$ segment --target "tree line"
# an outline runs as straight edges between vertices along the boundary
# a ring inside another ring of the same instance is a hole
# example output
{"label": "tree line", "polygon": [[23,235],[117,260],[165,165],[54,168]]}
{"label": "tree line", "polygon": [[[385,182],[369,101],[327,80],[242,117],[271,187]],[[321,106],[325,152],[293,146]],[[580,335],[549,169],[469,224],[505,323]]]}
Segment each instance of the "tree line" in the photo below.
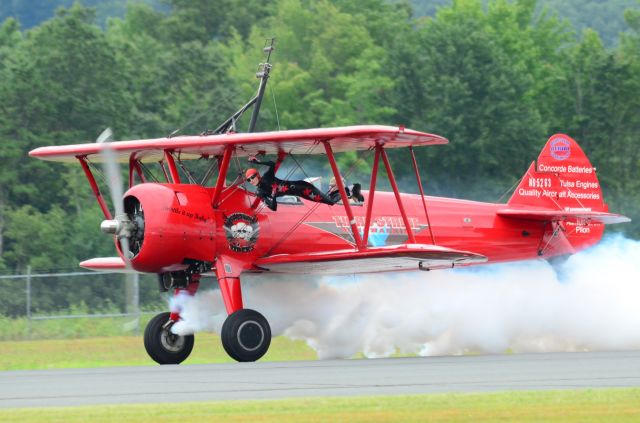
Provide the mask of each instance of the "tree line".
{"label": "tree line", "polygon": [[[435,16],[417,16],[410,3],[372,0],[167,0],[169,11],[155,9],[143,2],[131,4],[123,18],[110,18],[102,28],[95,24],[95,10],[76,4],[58,11],[54,17],[25,31],[11,17],[0,24],[0,260],[0,272],[21,272],[29,266],[36,271],[74,268],[82,258],[113,254],[113,244],[98,231],[101,215],[80,168],[28,159],[27,151],[39,146],[92,141],[106,127],[112,127],[118,140],[164,136],[180,127],[183,134],[213,128],[254,94],[256,83],[251,74],[263,57],[261,49],[265,36],[277,37],[274,67],[258,130],[288,129],[361,124],[398,124],[447,137],[450,145],[415,150],[426,174],[425,187],[428,194],[496,201],[519,179],[552,133],[563,132],[575,137],[598,169],[605,197],[612,210],[636,218],[634,223],[616,228],[634,237],[640,236],[640,143],[640,4],[624,12],[626,27],[615,46],[606,46],[598,33],[587,28],[578,34],[567,21],[545,11],[536,0],[459,0],[439,8]],[[356,177],[366,175],[367,165],[356,168]],[[399,180],[413,171],[399,166]]]}

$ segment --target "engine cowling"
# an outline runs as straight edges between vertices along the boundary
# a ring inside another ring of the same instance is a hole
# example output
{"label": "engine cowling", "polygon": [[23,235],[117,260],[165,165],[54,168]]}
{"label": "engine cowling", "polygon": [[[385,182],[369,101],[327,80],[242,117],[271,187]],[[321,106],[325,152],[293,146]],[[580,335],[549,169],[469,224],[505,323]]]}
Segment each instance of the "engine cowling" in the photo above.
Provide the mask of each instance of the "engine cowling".
{"label": "engine cowling", "polygon": [[133,225],[128,236],[131,264],[134,269],[142,272],[159,273],[183,270],[193,261],[211,262],[215,256],[215,236],[216,228],[210,193],[203,187],[196,185],[144,183],[134,186],[125,193],[124,200],[125,212]]}

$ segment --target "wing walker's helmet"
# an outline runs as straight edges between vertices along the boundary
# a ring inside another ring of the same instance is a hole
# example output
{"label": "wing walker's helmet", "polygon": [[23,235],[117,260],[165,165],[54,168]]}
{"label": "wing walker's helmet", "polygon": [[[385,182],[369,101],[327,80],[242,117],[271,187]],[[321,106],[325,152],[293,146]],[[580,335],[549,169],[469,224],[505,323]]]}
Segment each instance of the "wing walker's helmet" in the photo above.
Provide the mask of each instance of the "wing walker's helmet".
{"label": "wing walker's helmet", "polygon": [[253,177],[254,177],[260,174],[259,173],[255,168],[249,168],[245,173],[245,178],[248,180],[253,179]]}

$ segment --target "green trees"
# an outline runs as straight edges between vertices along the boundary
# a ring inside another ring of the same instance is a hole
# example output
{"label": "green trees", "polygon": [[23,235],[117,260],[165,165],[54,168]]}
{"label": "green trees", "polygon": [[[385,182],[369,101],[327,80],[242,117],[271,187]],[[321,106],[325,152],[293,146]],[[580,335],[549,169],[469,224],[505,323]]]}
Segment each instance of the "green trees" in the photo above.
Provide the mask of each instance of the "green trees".
{"label": "green trees", "polygon": [[[127,124],[124,136],[132,137],[144,137],[167,135],[178,128],[191,133],[198,133],[209,127],[214,127],[217,122],[227,116],[236,106],[237,91],[229,74],[230,59],[222,54],[221,46],[217,41],[204,42],[193,36],[186,36],[181,32],[177,33],[173,30],[178,25],[173,17],[162,14],[144,5],[131,7],[125,19],[111,21],[107,35],[111,48],[115,51],[127,84],[128,92],[132,97],[128,104],[132,107],[131,121]],[[195,22],[185,21],[179,25],[189,28],[196,27]]]}
{"label": "green trees", "polygon": [[513,3],[502,1],[491,2],[486,11],[481,1],[471,0],[459,0],[450,8],[441,8],[434,19],[429,19],[419,28],[411,68],[420,71],[403,82],[412,86],[417,95],[408,95],[413,89],[404,89],[407,94],[405,109],[411,126],[445,135],[450,141],[450,146],[420,151],[421,157],[429,163],[430,171],[444,177],[432,178],[431,187],[438,193],[456,196],[471,195],[481,199],[497,199],[522,173],[541,147],[549,127],[544,118],[548,79],[563,41],[561,30],[555,20],[545,18],[535,21],[534,16],[535,1],[520,1]]}
{"label": "green trees", "polygon": [[[277,35],[277,53],[276,70],[270,83],[277,100],[281,129],[305,128],[317,126],[358,124],[387,120],[394,112],[394,107],[384,100],[393,88],[393,82],[385,70],[389,62],[387,52],[374,41],[381,33],[373,33],[367,25],[372,13],[370,9],[364,8],[347,13],[341,5],[348,3],[355,9],[353,2],[338,2],[299,0],[281,0],[276,4],[274,15],[255,25],[247,41],[235,37],[232,43],[238,81],[246,81],[246,64],[260,61],[259,51],[251,47],[266,34]],[[370,3],[390,12],[393,18],[399,15],[381,1],[371,1]],[[275,111],[271,102],[265,102],[264,106],[268,117],[275,117]],[[277,126],[274,118],[267,124],[271,130]]]}
{"label": "green trees", "polygon": [[584,29],[590,28],[598,32],[605,45],[610,46],[615,46],[620,34],[628,29],[623,15],[620,11],[637,6],[637,0],[610,0],[604,1],[582,0],[574,0],[570,1],[560,0],[540,0],[541,5],[546,6],[555,12],[561,17],[571,22],[574,27],[581,33]]}
{"label": "green trees", "polygon": [[[36,221],[59,223],[55,217],[62,213],[77,213],[90,204],[74,208],[76,197],[88,199],[89,191],[71,192],[68,184],[82,173],[77,170],[30,159],[26,154],[31,148],[73,140],[77,142],[93,139],[98,131],[112,122],[123,122],[126,127],[129,114],[130,103],[121,70],[103,32],[92,24],[93,16],[89,10],[75,6],[70,9],[61,11],[56,18],[24,34],[6,30],[11,21],[4,24],[4,39],[12,40],[4,46],[2,97],[0,112],[3,118],[0,134],[0,142],[7,171],[2,172],[3,219],[6,225],[20,217],[28,217]],[[25,264],[32,264],[36,268],[63,262],[68,265],[82,253],[78,251],[67,251],[66,256],[51,252],[52,240],[43,239],[43,248],[38,249],[44,257],[50,251],[53,262],[38,260],[30,251],[42,230],[35,224],[20,224],[20,234],[15,227],[4,227],[3,259],[13,269],[24,269]],[[66,220],[57,234],[70,227]]]}

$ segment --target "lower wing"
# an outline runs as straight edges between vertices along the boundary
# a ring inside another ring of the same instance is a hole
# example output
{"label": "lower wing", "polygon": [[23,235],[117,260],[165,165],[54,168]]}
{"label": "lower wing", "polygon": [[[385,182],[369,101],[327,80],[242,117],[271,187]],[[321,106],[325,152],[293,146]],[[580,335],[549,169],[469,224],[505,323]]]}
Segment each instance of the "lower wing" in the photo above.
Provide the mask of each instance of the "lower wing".
{"label": "lower wing", "polygon": [[292,254],[284,254],[264,257],[257,260],[255,264],[259,269],[279,273],[308,274],[341,274],[370,273],[405,270],[429,270],[483,263],[487,261],[487,257],[472,252],[455,250],[440,246],[428,244],[402,244],[389,246],[372,248],[363,251],[349,250],[342,250],[318,253]]}

